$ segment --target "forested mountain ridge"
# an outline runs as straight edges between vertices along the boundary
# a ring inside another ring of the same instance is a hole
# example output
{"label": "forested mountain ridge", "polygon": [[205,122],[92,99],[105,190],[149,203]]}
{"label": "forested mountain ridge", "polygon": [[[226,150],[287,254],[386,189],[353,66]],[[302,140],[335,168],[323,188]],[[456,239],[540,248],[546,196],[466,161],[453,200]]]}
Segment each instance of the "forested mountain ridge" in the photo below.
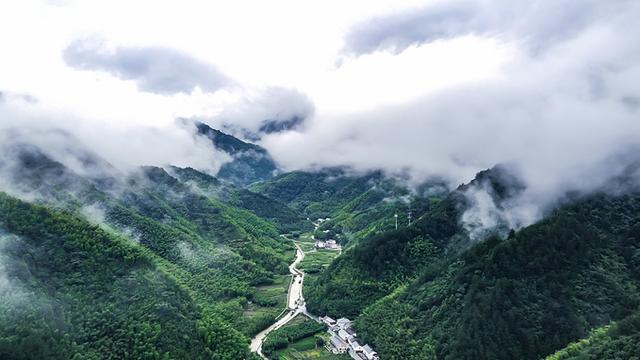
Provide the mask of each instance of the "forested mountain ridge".
{"label": "forested mountain ridge", "polygon": [[[361,340],[373,345],[383,359],[450,359],[631,358],[637,355],[637,314],[640,303],[640,198],[632,180],[637,170],[631,169],[594,194],[572,194],[541,220],[515,232],[503,220],[473,236],[463,214],[476,205],[473,192],[484,191],[497,209],[507,212],[511,201],[527,188],[507,167],[500,166],[480,172],[474,180],[451,191],[435,179],[414,190],[380,172],[354,173],[339,168],[286,173],[243,187],[191,168],[145,166],[124,174],[97,156],[69,144],[66,158],[56,159],[41,147],[18,141],[1,145],[11,161],[0,165],[0,174],[8,194],[0,194],[0,268],[7,276],[0,276],[0,334],[0,357],[11,359],[34,358],[22,355],[28,349],[41,358],[106,358],[163,358],[248,359],[247,339],[272,322],[280,309],[251,318],[252,305],[272,303],[258,291],[286,275],[295,247],[279,234],[312,230],[310,219],[327,218],[314,233],[319,238],[337,238],[346,248],[327,269],[305,281],[307,308],[314,314],[353,318]],[[394,214],[398,214],[399,228],[395,231]]]}
{"label": "forested mountain ridge", "polygon": [[579,341],[569,344],[568,346],[545,358],[545,360],[579,360],[577,359],[596,360],[635,359],[640,351],[640,313],[637,312],[621,320],[600,328],[595,329],[588,337]]}
{"label": "forested mountain ridge", "polygon": [[227,184],[222,183],[217,179],[209,175],[190,168],[186,168],[170,167],[169,173],[187,185],[191,186],[205,195],[217,198],[228,204],[251,211],[260,217],[270,220],[275,224],[281,232],[286,232],[296,230],[300,230],[311,229],[311,223],[302,216],[299,212],[292,209],[287,205],[281,202],[243,188]]}
{"label": "forested mountain ridge", "polygon": [[197,135],[202,136],[210,140],[214,147],[230,155],[232,158],[231,162],[225,163],[220,169],[217,175],[218,177],[239,185],[246,185],[254,182],[268,179],[274,176],[279,169],[271,156],[265,149],[257,145],[245,142],[235,137],[212,128],[201,122],[195,122]]}
{"label": "forested mountain ridge", "polygon": [[[177,358],[207,359],[211,356],[229,359],[243,357],[242,336],[214,317],[206,318],[187,292],[181,288],[163,266],[158,267],[152,254],[123,238],[107,232],[69,213],[54,211],[0,194],[0,223],[2,254],[2,280],[0,314],[0,356],[4,359],[99,359],[142,358],[146,359]],[[212,342],[210,337],[217,333],[218,337]]]}
{"label": "forested mountain ridge", "polygon": [[[365,309],[357,321],[357,327],[365,340],[373,342],[384,357],[394,359],[424,358],[425,350],[430,357],[448,359],[509,359],[513,358],[534,359],[547,355],[573,341],[586,336],[591,329],[621,318],[635,310],[639,306],[638,280],[638,213],[640,201],[638,195],[613,198],[601,195],[559,209],[546,219],[522,230],[505,240],[494,237],[481,243],[448,263],[426,268],[416,280]],[[405,335],[388,340],[399,331]]]}
{"label": "forested mountain ridge", "polygon": [[[366,307],[417,276],[424,270],[450,258],[455,257],[472,243],[468,233],[461,221],[462,214],[472,205],[464,193],[469,190],[480,188],[492,194],[502,193],[505,201],[517,191],[512,176],[507,174],[504,169],[497,167],[480,172],[473,181],[449,193],[438,191],[427,193],[426,197],[416,197],[410,205],[414,219],[410,227],[406,222],[396,231],[389,226],[366,234],[355,247],[346,252],[331,265],[317,280],[309,283],[308,296],[308,307],[319,313],[325,313],[335,316],[356,316]],[[487,233],[504,231],[501,227],[487,229]],[[344,300],[348,297],[357,301]]]}
{"label": "forested mountain ridge", "polygon": [[[315,282],[311,282],[306,293],[308,308],[312,311],[333,316],[357,316],[356,327],[363,340],[372,343],[384,359],[536,359],[550,354],[571,342],[587,336],[591,330],[632,313],[640,304],[638,294],[640,234],[635,234],[640,225],[640,196],[633,192],[624,196],[624,192],[574,195],[540,222],[510,234],[506,239],[493,235],[462,252],[473,243],[461,221],[463,213],[471,204],[465,194],[469,187],[482,185],[499,203],[522,191],[522,185],[510,177],[498,176],[493,170],[478,174],[475,180],[443,197],[431,197],[431,205],[411,227],[367,236],[336,260]],[[506,234],[499,225],[493,233]],[[628,354],[638,355],[638,348],[633,348]]]}
{"label": "forested mountain ridge", "polygon": [[428,198],[445,193],[446,189],[442,182],[436,180],[423,184],[419,191],[411,191],[402,180],[390,178],[378,170],[362,173],[355,173],[343,168],[329,168],[313,172],[305,171],[297,171],[281,174],[271,179],[251,185],[251,190],[287,204],[313,220],[320,218],[326,219],[315,233],[316,238],[336,237],[339,242],[346,244],[351,240],[359,240],[372,233],[388,230],[394,228],[394,214],[401,214],[400,222],[404,224],[407,220],[406,216],[409,210],[413,212],[414,219],[422,213],[429,205]]}
{"label": "forested mountain ridge", "polygon": [[[236,359],[249,356],[246,337],[258,331],[275,313],[265,318],[246,318],[242,310],[257,294],[255,286],[272,282],[275,276],[287,273],[287,266],[293,255],[293,246],[279,237],[279,233],[302,222],[303,218],[283,204],[259,195],[252,196],[243,190],[192,169],[168,168],[173,173],[181,173],[183,180],[158,167],[144,167],[132,173],[118,174],[113,170],[84,172],[82,167],[73,169],[51,158],[40,147],[17,144],[3,144],[4,151],[10,152],[12,161],[1,166],[2,178],[10,191],[42,206],[29,205],[7,196],[3,199],[10,205],[2,211],[8,224],[1,228],[10,236],[53,237],[37,250],[43,253],[61,252],[51,270],[64,279],[82,277],[81,273],[58,263],[77,263],[82,255],[65,244],[80,237],[84,247],[93,248],[98,245],[91,243],[107,236],[124,243],[135,253],[145,254],[150,268],[159,268],[186,297],[174,296],[181,306],[192,306],[191,325],[201,345],[175,345],[178,349],[164,351],[160,348],[179,337],[190,336],[188,331],[172,334],[149,334],[130,345],[111,342],[109,333],[96,334],[93,341],[103,344],[97,353],[114,352],[114,358],[128,358],[109,346],[121,347],[125,352],[133,345],[150,349],[148,354],[139,358],[207,358]],[[23,345],[40,347],[45,351],[56,344],[48,343],[47,337],[29,340],[28,344],[20,345],[24,338],[11,335],[16,329],[4,320],[0,335],[8,359],[19,355],[10,349],[21,350]],[[63,309],[66,317],[82,319],[82,313],[73,310],[96,305],[79,293],[69,294],[66,284],[60,284],[60,290],[52,294],[52,302],[73,301],[75,307]],[[75,228],[51,234],[51,230],[33,225],[30,212],[12,212],[11,209],[30,206],[38,213],[51,211],[50,226],[61,226],[58,222],[74,219]],[[32,284],[35,293],[47,292],[47,269],[28,269],[24,274],[39,273],[39,281],[24,276],[19,282]],[[17,311],[28,317],[40,316],[36,308],[15,308],[7,302],[0,310],[3,316],[10,316]],[[78,342],[69,332],[81,325],[72,323],[52,330],[63,338]],[[20,257],[29,253],[20,251],[13,254],[11,264],[28,263],[28,267],[39,266]],[[20,330],[36,334],[49,328],[49,321]],[[99,279],[87,278],[86,287],[107,286]],[[27,226],[19,231],[8,225],[25,220]],[[254,213],[273,209],[269,220]],[[84,237],[84,230],[107,234]],[[179,355],[189,347],[196,355]],[[108,252],[90,255],[111,258]],[[199,186],[195,184],[186,177],[199,178]],[[44,357],[67,358],[58,353]],[[68,346],[62,353],[73,353]],[[100,227],[88,223],[80,218],[85,218]]]}

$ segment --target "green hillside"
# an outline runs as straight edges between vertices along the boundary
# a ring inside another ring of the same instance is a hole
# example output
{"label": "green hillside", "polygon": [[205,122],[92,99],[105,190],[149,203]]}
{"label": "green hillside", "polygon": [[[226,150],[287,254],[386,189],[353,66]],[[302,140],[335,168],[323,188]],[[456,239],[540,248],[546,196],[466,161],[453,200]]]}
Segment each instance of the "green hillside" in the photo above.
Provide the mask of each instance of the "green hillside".
{"label": "green hillside", "polygon": [[446,243],[456,236],[461,236],[462,229],[458,225],[458,211],[456,199],[453,195],[442,199],[432,198],[423,215],[410,227],[406,227],[396,231],[390,231],[373,234],[360,241],[358,245],[343,254],[316,280],[309,282],[307,293],[307,305],[314,312],[338,317],[343,316],[355,317],[367,306],[391,292],[396,288],[417,276],[420,272],[445,258],[446,250]]}
{"label": "green hillside", "polygon": [[595,330],[586,338],[570,344],[563,349],[544,359],[546,360],[579,360],[577,359],[593,360],[636,359],[640,358],[640,314],[637,312],[621,320]]}
{"label": "green hillside", "polygon": [[495,237],[481,243],[446,264],[424,269],[418,278],[363,310],[356,324],[364,340],[374,343],[380,354],[388,359],[419,359],[430,358],[453,359],[538,359],[588,335],[592,329],[629,315],[640,305],[639,279],[640,196],[613,197],[601,195],[587,198],[559,209],[543,221],[523,229],[504,240]]}
{"label": "green hillside", "polygon": [[[294,245],[280,234],[305,232],[306,247],[313,247],[311,219],[325,219],[314,233],[316,239],[335,238],[346,247],[327,258],[330,266],[314,267],[314,274],[306,278],[304,291],[307,307],[313,314],[353,318],[360,341],[371,344],[383,359],[538,359],[550,356],[555,359],[637,358],[637,315],[640,304],[640,194],[613,194],[569,195],[560,206],[533,225],[511,232],[504,221],[485,231],[487,238],[473,238],[463,223],[463,215],[473,204],[466,192],[483,189],[499,209],[507,212],[509,201],[523,191],[525,186],[501,166],[479,173],[473,181],[448,192],[435,180],[412,190],[378,172],[355,175],[342,169],[286,173],[244,188],[190,168],[141,167],[124,175],[89,153],[81,155],[83,169],[71,169],[34,146],[18,145],[10,148],[14,162],[0,169],[12,195],[1,194],[0,202],[0,357],[10,359],[55,358],[98,359],[140,358],[145,359],[247,359],[249,338],[273,323],[284,307]],[[313,255],[301,267],[313,265]],[[395,230],[395,213],[400,227]]]}
{"label": "green hillside", "polygon": [[3,270],[0,309],[0,357],[7,359],[118,359],[126,358],[155,359],[183,358],[202,359],[208,358],[235,359],[245,356],[243,336],[214,317],[205,316],[190,295],[148,251],[122,237],[111,234],[69,213],[54,211],[0,194],[0,222]]}
{"label": "green hillside", "polygon": [[421,194],[412,193],[403,182],[390,179],[380,172],[371,172],[363,174],[353,174],[339,168],[335,168],[312,172],[296,171],[279,175],[269,180],[252,185],[251,190],[282,202],[299,211],[312,220],[330,218],[323,223],[315,234],[320,239],[333,237],[344,245],[352,240],[359,240],[369,235],[393,229],[395,225],[394,215],[399,213],[399,221],[402,226],[406,226],[408,221],[407,212],[411,211],[414,219],[421,215],[429,205],[429,197],[442,195],[444,191],[443,185],[436,181],[425,184]]}
{"label": "green hillside", "polygon": [[[203,343],[215,350],[215,343],[223,341],[210,336],[228,337],[235,355],[225,358],[234,359],[246,352],[248,337],[270,323],[284,306],[284,299],[275,301],[266,299],[262,287],[275,283],[280,284],[294,253],[293,245],[279,236],[281,223],[262,218],[247,207],[281,208],[282,218],[277,213],[273,220],[300,222],[302,218],[285,205],[258,195],[250,202],[240,195],[243,191],[226,185],[222,188],[226,195],[208,194],[187,181],[182,181],[160,168],[147,167],[122,178],[80,175],[32,148],[18,148],[16,154],[17,161],[10,175],[11,182],[20,185],[12,190],[21,194],[31,194],[35,201],[43,205],[42,211],[52,211],[77,220],[77,232],[98,231],[116,239],[145,256],[149,269],[162,269],[162,274],[171,280],[174,287],[186,295],[201,330],[195,327]],[[72,264],[82,260],[77,252],[60,247],[62,263]],[[191,349],[202,358],[224,358],[187,344],[176,346]],[[63,278],[78,278],[89,266],[73,274],[67,273],[67,269],[53,271]],[[22,341],[24,337],[12,335],[11,329],[7,329],[1,336],[13,337],[13,341]],[[150,298],[155,294],[153,288],[161,289],[160,285],[144,285]],[[27,253],[17,252],[15,262],[26,262]],[[10,219],[32,221],[26,213],[21,213]],[[189,336],[185,331],[178,335],[165,333],[168,342],[176,337]],[[200,358],[192,355],[166,355],[170,358]],[[9,355],[10,349],[21,350],[12,343],[3,348]],[[200,172],[199,176],[214,184],[216,180]],[[118,306],[124,317],[129,315],[127,306]],[[88,277],[82,284],[90,290],[92,279]],[[27,309],[22,316],[35,316],[34,309]],[[235,198],[242,198],[251,205],[242,206]],[[12,229],[6,229],[8,234],[24,235]],[[64,231],[59,231],[60,242],[65,243]],[[89,236],[83,246],[93,247]],[[55,302],[67,301],[63,298],[52,297]],[[44,253],[51,253],[52,249],[44,249]],[[72,330],[65,329],[61,336]],[[115,354],[114,358],[127,357]],[[83,317],[78,313],[72,316]]]}

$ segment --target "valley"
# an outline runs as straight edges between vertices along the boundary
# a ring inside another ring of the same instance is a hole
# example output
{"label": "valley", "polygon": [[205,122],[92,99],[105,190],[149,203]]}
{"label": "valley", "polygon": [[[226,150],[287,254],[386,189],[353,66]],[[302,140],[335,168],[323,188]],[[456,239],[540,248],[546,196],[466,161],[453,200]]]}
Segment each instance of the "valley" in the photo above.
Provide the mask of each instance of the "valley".
{"label": "valley", "polygon": [[[640,192],[633,189],[621,194],[602,192],[573,195],[544,214],[540,220],[516,230],[503,220],[481,231],[464,220],[476,200],[471,194],[482,190],[497,211],[503,211],[525,188],[504,166],[481,171],[470,182],[448,190],[436,179],[414,189],[377,171],[354,174],[338,168],[312,172],[283,172],[246,185],[238,162],[227,180],[191,168],[146,166],[124,174],[79,147],[73,151],[92,169],[99,163],[101,171],[79,171],[49,156],[46,149],[23,144],[18,139],[2,145],[16,160],[0,167],[0,176],[13,186],[0,194],[0,341],[0,357],[19,360],[18,351],[45,359],[81,358],[103,359],[102,353],[114,354],[113,358],[176,359],[343,359],[364,357],[398,360],[447,359],[570,359],[587,354],[623,358],[636,352],[640,298],[640,226]],[[629,183],[629,177],[613,177],[609,186]]]}
{"label": "valley", "polygon": [[261,350],[264,340],[271,332],[280,328],[285,325],[300,314],[305,314],[306,310],[304,306],[304,300],[302,294],[304,276],[304,272],[300,271],[297,267],[300,262],[304,259],[304,253],[296,243],[296,256],[294,262],[289,265],[289,269],[292,276],[287,295],[287,308],[284,309],[281,317],[277,318],[277,321],[257,334],[251,341],[250,347],[251,351],[263,356]]}
{"label": "valley", "polygon": [[640,36],[640,0],[595,0],[235,1],[174,1],[20,0],[0,3],[0,360],[640,360]]}
{"label": "valley", "polygon": [[[277,319],[277,321],[253,337],[250,346],[250,350],[264,358],[267,359],[262,352],[262,347],[265,340],[270,333],[285,326],[297,317],[306,317],[313,321],[320,323],[319,317],[309,313],[306,308],[303,292],[304,280],[307,275],[300,267],[306,256],[303,246],[309,251],[313,251],[317,252],[317,250],[312,250],[315,239],[312,234],[302,234],[298,240],[292,240],[296,248],[296,256],[293,262],[289,266],[289,270],[292,276],[287,295],[287,306]],[[326,259],[320,264],[327,267],[331,261]],[[318,229],[319,225],[316,221],[314,224],[314,231]],[[280,235],[284,238],[288,240],[285,235]],[[322,348],[319,352],[323,352]],[[302,240],[307,238],[307,241]]]}

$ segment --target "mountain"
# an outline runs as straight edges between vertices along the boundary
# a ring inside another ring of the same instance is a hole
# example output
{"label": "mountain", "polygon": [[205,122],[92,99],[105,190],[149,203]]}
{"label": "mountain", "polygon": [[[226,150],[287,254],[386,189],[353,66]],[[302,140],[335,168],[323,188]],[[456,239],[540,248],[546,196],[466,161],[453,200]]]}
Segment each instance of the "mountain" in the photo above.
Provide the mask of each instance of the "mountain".
{"label": "mountain", "polygon": [[265,134],[269,134],[273,133],[286,131],[294,129],[300,126],[304,122],[305,118],[299,115],[295,115],[285,120],[273,119],[269,119],[262,121],[261,125],[258,131]]}
{"label": "mountain", "polygon": [[373,171],[362,173],[355,173],[343,168],[328,168],[315,171],[297,171],[281,174],[271,179],[254,184],[250,190],[280,201],[299,211],[312,220],[321,218],[326,220],[314,234],[318,238],[337,236],[342,243],[363,238],[368,234],[388,230],[394,227],[394,213],[403,214],[401,222],[406,221],[407,211],[413,211],[414,219],[427,205],[429,194],[440,194],[447,188],[439,181],[428,182],[423,185],[420,193],[411,192],[401,180],[389,178],[379,171]]}
{"label": "mountain", "polygon": [[[486,359],[537,359],[587,335],[590,330],[626,316],[639,306],[638,279],[639,263],[637,259],[640,195],[617,197],[595,195],[561,208],[542,221],[521,230],[504,240],[494,237],[484,241],[448,263],[423,272],[413,281],[363,311],[357,322],[363,338],[376,344],[380,352],[390,358],[416,358],[427,347],[434,358],[457,359],[481,358]],[[407,333],[404,339],[421,339],[413,344],[403,341],[389,342],[385,337],[400,328]],[[385,326],[374,331],[367,330],[374,324],[379,327],[381,318],[395,320],[384,322]]]}
{"label": "mountain", "polygon": [[[398,231],[394,230],[392,224],[380,227],[375,231],[357,233],[360,239],[357,245],[334,262],[319,278],[308,283],[307,298],[307,306],[316,313],[353,317],[358,315],[368,306],[420,274],[422,270],[460,253],[472,243],[469,232],[462,222],[463,214],[474,205],[467,194],[471,191],[482,190],[496,197],[502,193],[501,202],[520,192],[522,188],[520,183],[501,166],[480,172],[470,183],[459,186],[455,191],[447,192],[436,182],[430,186],[423,187],[424,193],[420,196],[414,196],[406,208],[396,208],[384,218],[391,222],[393,214],[410,208],[414,219],[410,227],[406,221],[402,223]],[[505,232],[503,224],[499,224],[493,228],[483,230],[488,234]],[[345,302],[345,297],[353,299]]]}
{"label": "mountain", "polygon": [[[0,357],[4,359],[48,359],[159,358],[181,358],[206,359],[211,354],[225,355],[229,359],[243,357],[241,334],[225,326],[218,318],[204,316],[190,295],[150,253],[122,237],[112,234],[69,213],[52,210],[0,194],[0,244],[2,248],[2,269],[0,295]],[[213,342],[209,333],[218,335]]]}
{"label": "mountain", "polygon": [[[9,300],[0,304],[0,354],[8,360],[32,353],[39,358],[67,358],[75,353],[91,358],[107,353],[116,358],[132,356],[143,358],[205,358],[228,359],[248,358],[247,339],[272,321],[282,309],[279,302],[264,298],[261,287],[281,282],[294,253],[292,245],[278,234],[307,221],[286,205],[257,194],[253,194],[193,169],[143,167],[131,173],[114,174],[106,163],[83,149],[72,147],[68,153],[92,157],[92,162],[66,158],[57,161],[47,148],[17,141],[2,143],[4,163],[0,167],[3,189],[14,195],[0,194],[0,232],[2,236],[1,267],[11,270],[0,278],[0,295]],[[266,209],[272,209],[268,217],[257,216]],[[34,302],[21,300],[22,290]],[[245,311],[249,306],[260,310],[254,313]],[[78,165],[72,169],[66,163]]]}
{"label": "mountain", "polygon": [[[330,265],[305,279],[304,291],[307,309],[315,314],[352,318],[360,341],[371,344],[383,359],[628,359],[640,356],[638,345],[640,297],[640,196],[637,185],[638,165],[631,166],[594,192],[568,194],[538,221],[516,230],[502,217],[527,189],[513,168],[502,165],[479,172],[473,180],[452,190],[436,178],[410,190],[401,179],[393,179],[378,171],[358,173],[342,168],[290,172],[238,184],[189,168],[144,166],[124,173],[116,169],[67,133],[33,134],[17,131],[2,137],[0,149],[0,237],[0,359],[79,359],[128,358],[251,359],[247,339],[274,322],[284,306],[289,266],[296,248],[280,234],[313,231],[310,220],[323,219],[314,233],[316,239],[335,238],[345,247]],[[223,151],[236,154],[268,153],[263,149],[206,127],[204,133]],[[470,216],[481,203],[491,208],[495,221],[483,222]]]}
{"label": "mountain", "polygon": [[197,121],[195,124],[198,135],[209,139],[215,148],[229,154],[233,159],[232,161],[223,165],[217,175],[220,178],[231,182],[238,185],[247,185],[257,181],[268,179],[274,176],[278,169],[274,161],[267,151],[267,150],[257,145],[245,142],[237,138],[212,128],[205,124]]}
{"label": "mountain", "polygon": [[169,171],[171,175],[177,178],[182,182],[203,193],[211,197],[215,197],[228,204],[251,211],[261,218],[264,218],[274,223],[280,232],[290,232],[296,230],[309,230],[312,226],[310,222],[303,217],[299,212],[294,210],[287,205],[279,201],[234,185],[219,181],[214,177],[191,168],[185,168],[171,167]]}
{"label": "mountain", "polygon": [[586,338],[570,344],[561,350],[545,358],[547,360],[576,360],[580,359],[591,360],[604,360],[627,359],[637,358],[639,352],[640,334],[640,312],[635,313],[621,320],[595,330]]}
{"label": "mountain", "polygon": [[244,139],[251,141],[258,141],[262,139],[264,135],[265,135],[293,130],[299,128],[304,122],[306,118],[300,115],[294,115],[290,117],[282,119],[273,118],[269,119],[265,119],[260,122],[257,130],[253,130],[231,124],[226,123],[222,125],[222,130],[241,136]]}
{"label": "mountain", "polygon": [[[464,213],[472,204],[466,195],[470,187],[488,188],[498,204],[523,190],[521,184],[493,170],[479,174],[474,181],[442,197],[432,199],[432,204],[411,227],[377,234],[364,238],[341,256],[314,281],[309,284],[305,294],[310,311],[320,314],[356,317],[356,330],[363,341],[372,343],[383,359],[540,359],[588,335],[592,330],[631,315],[639,307],[640,255],[640,193],[617,194],[603,193],[574,196],[540,221],[502,238],[494,235],[482,240],[470,240],[468,231],[461,221]],[[630,348],[634,334],[632,326],[624,335],[611,333],[594,345],[594,351],[620,351],[637,356],[640,350]]]}

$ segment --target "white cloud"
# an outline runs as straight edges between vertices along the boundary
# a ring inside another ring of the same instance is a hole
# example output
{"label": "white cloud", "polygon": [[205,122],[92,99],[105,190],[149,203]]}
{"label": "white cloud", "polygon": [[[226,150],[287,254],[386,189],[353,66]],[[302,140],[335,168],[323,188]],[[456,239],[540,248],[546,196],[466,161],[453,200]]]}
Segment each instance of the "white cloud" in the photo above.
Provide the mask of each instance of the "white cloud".
{"label": "white cloud", "polygon": [[109,47],[102,38],[91,38],[77,39],[64,49],[63,56],[67,65],[83,70],[103,71],[111,74],[120,79],[135,81],[139,90],[143,91],[161,94],[190,93],[197,88],[210,93],[231,85],[229,80],[213,65],[205,63],[173,49],[161,47]]}
{"label": "white cloud", "polygon": [[[207,139],[195,135],[193,124],[182,124],[175,122],[166,125],[148,126],[135,124],[115,126],[109,123],[77,117],[44,104],[19,101],[6,101],[0,104],[0,137],[4,144],[13,141],[20,141],[34,145],[43,151],[53,159],[62,163],[77,173],[96,170],[102,171],[109,170],[103,165],[97,169],[89,169],[78,161],[85,153],[94,154],[103,159],[120,171],[128,171],[141,165],[167,166],[165,165],[188,166],[215,174],[223,164],[231,160],[229,155],[215,149]],[[7,155],[3,153],[0,157]]]}
{"label": "white cloud", "polygon": [[[312,114],[298,130],[265,136],[262,141],[278,161],[291,169],[322,165],[351,165],[358,169],[383,168],[390,172],[409,172],[416,180],[432,175],[446,176],[453,184],[469,180],[478,170],[500,163],[516,163],[529,184],[529,199],[551,198],[564,189],[592,189],[620,165],[608,159],[638,145],[640,96],[636,86],[640,77],[640,45],[636,38],[640,5],[633,1],[535,1],[517,4],[504,0],[450,1],[409,1],[400,6],[394,1],[319,2],[311,4],[290,0],[273,2],[241,1],[231,3],[131,1],[70,1],[52,7],[45,2],[25,1],[0,5],[0,43],[4,46],[0,64],[0,89],[15,94],[29,94],[37,98],[45,116],[56,114],[51,121],[68,126],[111,161],[129,164],[165,162],[211,164],[188,134],[172,124],[176,117],[202,117],[224,125],[226,120],[254,131],[268,115],[296,113],[299,104],[311,103]],[[197,90],[178,94],[151,94],[140,91],[132,81],[93,71],[80,71],[66,65],[61,54],[75,39],[97,33],[120,49],[143,48],[166,49],[212,65],[235,83],[232,88],[211,92]],[[264,89],[288,89],[285,94]]]}

